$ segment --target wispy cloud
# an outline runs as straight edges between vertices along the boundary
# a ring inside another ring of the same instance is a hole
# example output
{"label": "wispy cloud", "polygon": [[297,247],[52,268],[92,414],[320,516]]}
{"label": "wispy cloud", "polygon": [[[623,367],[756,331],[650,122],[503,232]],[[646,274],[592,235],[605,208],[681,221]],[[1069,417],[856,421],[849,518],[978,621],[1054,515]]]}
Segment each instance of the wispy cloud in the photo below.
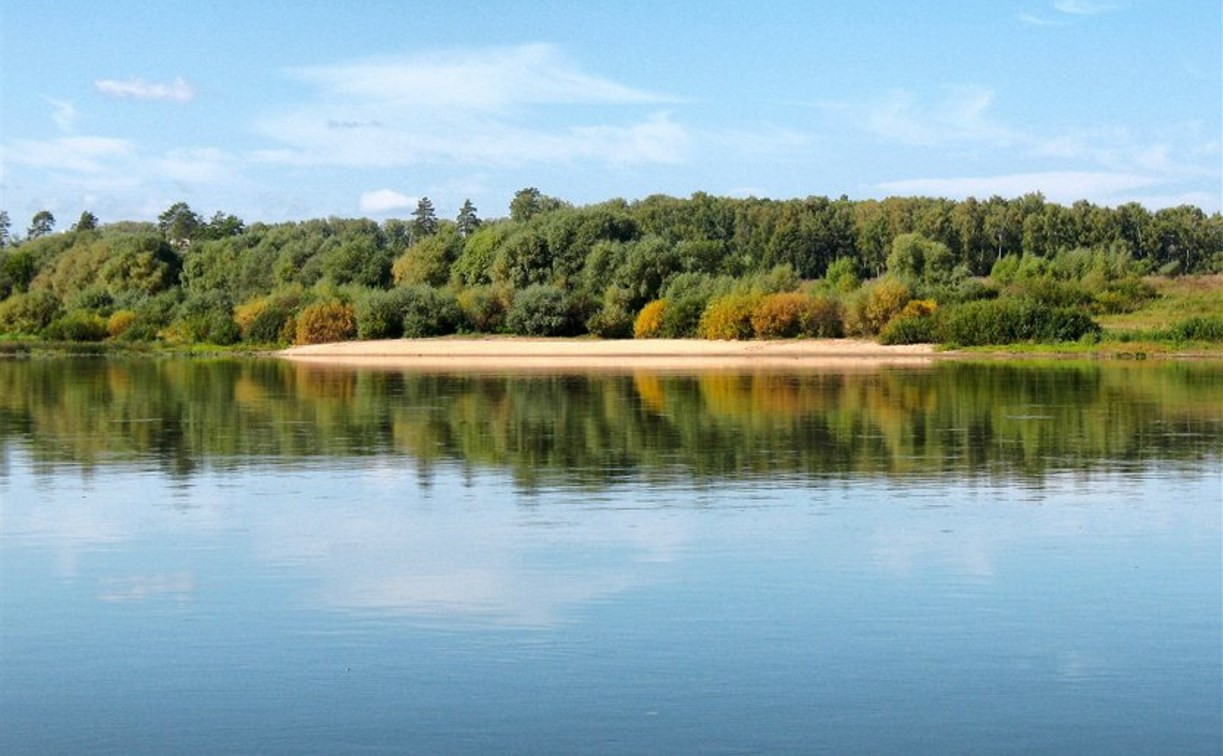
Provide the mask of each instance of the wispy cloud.
{"label": "wispy cloud", "polygon": [[100,137],[78,136],[41,140],[15,140],[5,144],[0,155],[4,163],[31,167],[53,171],[77,173],[97,173],[104,170],[113,159],[129,157],[133,152],[133,145],[128,140]]}
{"label": "wispy cloud", "polygon": [[514,47],[436,51],[422,54],[289,69],[292,75],[317,85],[324,94],[358,100],[399,103],[420,108],[498,109],[509,107],[557,104],[635,104],[670,102],[674,98],[621,84],[583,71],[552,45],[531,44]]}
{"label": "wispy cloud", "polygon": [[[643,106],[657,106],[674,99],[584,72],[550,45],[527,45],[518,47],[450,51],[292,69],[290,75],[313,86],[305,102],[260,118],[256,128],[278,145],[254,153],[257,159],[272,163],[368,168],[436,162],[508,166],[536,163],[563,164],[586,161],[614,164],[675,163],[687,153],[690,135],[668,112],[642,112]],[[557,105],[598,105],[598,111],[559,109]]]}
{"label": "wispy cloud", "polygon": [[1065,26],[1068,22],[1063,19],[1053,19],[1037,15],[1027,12],[1021,12],[1015,17],[1022,22],[1030,25],[1042,27]]}
{"label": "wispy cloud", "polygon": [[1023,134],[1000,123],[988,113],[994,98],[993,90],[976,86],[952,87],[942,99],[934,102],[923,101],[910,91],[896,90],[881,98],[863,104],[837,105],[829,108],[849,115],[851,120],[883,140],[913,146],[929,146],[959,142],[977,142],[1005,146],[1022,140]]}
{"label": "wispy cloud", "polygon": [[1046,172],[946,178],[921,178],[884,182],[879,185],[884,191],[895,194],[937,196],[953,198],[998,196],[1013,197],[1039,190],[1050,200],[1067,204],[1083,198],[1105,198],[1116,194],[1149,187],[1158,183],[1160,179],[1144,174],[1101,171],[1050,171]]}
{"label": "wispy cloud", "polygon": [[360,212],[377,215],[416,207],[418,198],[408,196],[393,190],[386,188],[363,193],[359,199]]}
{"label": "wispy cloud", "polygon": [[75,129],[75,124],[78,114],[77,110],[72,102],[57,99],[43,95],[43,100],[52,106],[53,110],[51,116],[53,122],[60,131],[65,134],[71,134]]}
{"label": "wispy cloud", "polygon": [[1108,2],[1094,2],[1090,0],[1059,0],[1052,5],[1059,12],[1072,15],[1092,15],[1117,10],[1117,4]]}
{"label": "wispy cloud", "polygon": [[171,83],[147,82],[140,78],[122,79],[101,79],[94,82],[95,88],[105,95],[121,99],[128,99],[182,103],[190,102],[195,96],[195,89],[183,77],[176,77]]}

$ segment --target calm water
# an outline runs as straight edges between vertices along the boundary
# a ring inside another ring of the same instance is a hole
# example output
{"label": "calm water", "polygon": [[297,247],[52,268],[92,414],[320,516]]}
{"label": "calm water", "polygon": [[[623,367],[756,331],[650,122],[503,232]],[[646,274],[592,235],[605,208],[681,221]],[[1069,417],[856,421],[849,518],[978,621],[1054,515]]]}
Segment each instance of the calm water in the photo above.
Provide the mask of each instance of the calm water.
{"label": "calm water", "polygon": [[311,369],[272,361],[143,360],[139,361],[0,361],[0,752],[55,753],[1218,753],[1223,746],[1223,366],[1216,364],[954,364],[858,372],[449,376]]}

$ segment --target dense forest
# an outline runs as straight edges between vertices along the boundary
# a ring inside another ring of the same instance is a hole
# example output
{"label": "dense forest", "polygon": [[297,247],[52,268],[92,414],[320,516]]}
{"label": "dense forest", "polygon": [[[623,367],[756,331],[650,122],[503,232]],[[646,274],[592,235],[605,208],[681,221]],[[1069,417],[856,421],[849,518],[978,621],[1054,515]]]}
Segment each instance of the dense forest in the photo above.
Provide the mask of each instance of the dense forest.
{"label": "dense forest", "polygon": [[461,333],[731,338],[858,335],[890,342],[939,341],[962,344],[1073,340],[1099,332],[1092,315],[1132,310],[1154,294],[1143,276],[1223,273],[1223,217],[1187,205],[1151,212],[1135,202],[1108,209],[1081,200],[1066,208],[1033,193],[1016,199],[889,198],[884,200],[727,198],[698,193],[686,199],[662,196],[577,207],[528,187],[513,195],[507,218],[481,219],[469,200],[453,220],[439,218],[427,197],[408,218],[383,221],[332,218],[272,224],[252,223],[222,212],[203,217],[183,202],[171,206],[153,223],[102,223],[87,211],[67,231],[55,231],[56,218],[45,210],[34,215],[25,234],[12,233],[8,213],[0,214],[0,334],[48,339],[272,344]]}

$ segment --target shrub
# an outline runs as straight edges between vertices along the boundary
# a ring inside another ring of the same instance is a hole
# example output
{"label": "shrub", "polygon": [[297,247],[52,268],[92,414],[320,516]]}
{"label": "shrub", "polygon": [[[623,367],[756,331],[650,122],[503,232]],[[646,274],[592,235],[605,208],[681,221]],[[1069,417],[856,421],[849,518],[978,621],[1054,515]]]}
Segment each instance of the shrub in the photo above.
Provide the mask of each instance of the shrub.
{"label": "shrub", "polygon": [[1156,292],[1153,286],[1134,275],[1130,275],[1108,283],[1103,291],[1096,293],[1094,297],[1093,311],[1100,313],[1121,313],[1134,311],[1156,296]]}
{"label": "shrub", "polygon": [[273,295],[261,300],[261,306],[253,310],[253,316],[248,312],[245,319],[238,314],[243,308],[236,308],[235,319],[239,326],[242,340],[253,343],[273,343],[292,341],[294,327],[290,327],[293,315],[301,305],[302,296],[300,292],[289,292]]}
{"label": "shrub", "polygon": [[78,310],[69,313],[61,318],[55,320],[43,330],[42,335],[45,339],[84,342],[96,342],[104,340],[108,336],[107,321],[96,313]]}
{"label": "shrub", "polygon": [[568,303],[563,292],[557,287],[541,284],[536,284],[528,287],[517,294],[506,316],[506,325],[512,333],[530,336],[552,336],[571,335],[574,331]]}
{"label": "shrub", "polygon": [[329,299],[305,307],[297,316],[294,343],[300,345],[341,341],[353,338],[357,334],[355,308],[336,299]]}
{"label": "shrub", "polygon": [[659,335],[663,338],[690,338],[696,335],[701,317],[708,301],[706,297],[699,294],[691,294],[668,300],[668,306],[662,312]]}
{"label": "shrub", "polygon": [[833,261],[828,267],[825,273],[825,280],[831,290],[844,294],[854,291],[860,286],[860,280],[857,273],[857,263],[852,258],[842,257]]}
{"label": "shrub", "polygon": [[90,311],[102,314],[107,314],[113,305],[113,297],[104,285],[92,285],[67,298],[64,304],[66,309],[70,311]]}
{"label": "shrub", "polygon": [[267,309],[268,303],[267,298],[261,298],[239,305],[234,308],[233,318],[244,338],[251,323],[254,320]]}
{"label": "shrub", "polygon": [[54,294],[45,290],[36,290],[15,295],[0,303],[0,333],[35,335],[42,331],[59,315],[61,308],[60,299]]}
{"label": "shrub", "polygon": [[754,331],[752,323],[752,314],[761,299],[760,295],[744,294],[732,294],[712,300],[701,316],[698,327],[698,336],[705,339],[718,340],[743,340],[752,338]]}
{"label": "shrub", "polygon": [[1180,340],[1223,342],[1223,316],[1216,315],[1214,316],[1200,316],[1177,322],[1170,328],[1173,338]]}
{"label": "shrub", "polygon": [[402,287],[399,299],[402,322],[402,335],[406,338],[421,338],[454,334],[463,320],[463,314],[453,294],[424,285]]}
{"label": "shrub", "polygon": [[182,299],[181,292],[175,288],[152,296],[141,295],[129,297],[121,297],[122,309],[129,309],[136,313],[136,319],[117,336],[121,341],[144,341],[156,339],[171,323],[175,317]]}
{"label": "shrub", "polygon": [[505,290],[491,286],[476,286],[461,291],[457,296],[457,303],[470,330],[482,333],[493,333],[501,331],[505,324],[505,319],[509,308],[508,295]]}
{"label": "shrub", "polygon": [[879,334],[879,343],[887,345],[927,343],[937,342],[935,318],[926,315],[909,315],[901,314],[892,319]]}
{"label": "shrub", "polygon": [[840,338],[844,336],[844,309],[840,301],[832,297],[816,296],[811,299],[807,306],[803,328],[803,333],[808,336],[819,338]]}
{"label": "shrub", "polygon": [[762,338],[793,338],[803,334],[808,304],[814,301],[805,294],[797,292],[773,293],[760,300],[751,314],[750,319],[755,336]]}
{"label": "shrub", "polygon": [[923,317],[932,315],[937,311],[938,306],[936,301],[928,300],[910,300],[895,317]]}
{"label": "shrub", "polygon": [[638,314],[633,324],[633,336],[638,339],[651,338],[660,338],[662,320],[668,305],[667,299],[659,299],[646,304]]}
{"label": "shrub", "polygon": [[110,315],[106,325],[109,338],[114,339],[118,339],[124,335],[133,325],[136,321],[138,316],[133,310],[118,310]]}
{"label": "shrub", "polygon": [[899,344],[930,343],[936,341],[934,315],[938,310],[938,304],[933,300],[910,300],[903,309],[886,324],[879,334],[879,341],[883,344]]}
{"label": "shrub", "polygon": [[892,278],[884,278],[870,283],[858,290],[850,300],[846,319],[848,328],[853,333],[864,336],[875,336],[897,314],[901,311],[911,298],[910,288],[902,282]]}
{"label": "shrub", "polygon": [[591,333],[602,338],[615,339],[632,337],[634,321],[631,313],[628,308],[628,294],[614,285],[606,290],[602,307],[586,321],[587,330]]}
{"label": "shrub", "polygon": [[941,309],[936,316],[935,332],[939,341],[956,345],[969,346],[1013,343],[1027,341],[1046,342],[1077,341],[1087,334],[1100,332],[1099,326],[1084,312],[1067,308],[1057,308],[1029,301],[1000,299],[971,302]]}
{"label": "shrub", "polygon": [[355,311],[357,322],[357,337],[362,340],[397,338],[403,335],[403,312],[405,288],[399,288],[388,291],[374,289],[358,302]]}
{"label": "shrub", "polygon": [[163,334],[166,339],[173,342],[196,343],[208,343],[222,345],[235,343],[242,336],[237,324],[233,318],[233,308],[227,296],[219,292],[204,292],[190,297],[179,306],[177,316]]}

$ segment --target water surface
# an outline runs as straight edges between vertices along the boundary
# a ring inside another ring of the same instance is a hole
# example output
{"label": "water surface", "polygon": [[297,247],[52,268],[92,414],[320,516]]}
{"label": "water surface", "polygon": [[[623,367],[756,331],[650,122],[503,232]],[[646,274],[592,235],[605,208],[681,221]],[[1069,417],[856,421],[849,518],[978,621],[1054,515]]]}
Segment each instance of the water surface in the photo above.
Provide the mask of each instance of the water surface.
{"label": "water surface", "polygon": [[151,752],[625,753],[1120,752],[1217,753],[1223,744],[1223,599],[1220,515],[1223,371],[1218,364],[938,364],[928,368],[809,372],[444,375],[309,368],[267,360],[0,361],[0,750],[6,753]]}

